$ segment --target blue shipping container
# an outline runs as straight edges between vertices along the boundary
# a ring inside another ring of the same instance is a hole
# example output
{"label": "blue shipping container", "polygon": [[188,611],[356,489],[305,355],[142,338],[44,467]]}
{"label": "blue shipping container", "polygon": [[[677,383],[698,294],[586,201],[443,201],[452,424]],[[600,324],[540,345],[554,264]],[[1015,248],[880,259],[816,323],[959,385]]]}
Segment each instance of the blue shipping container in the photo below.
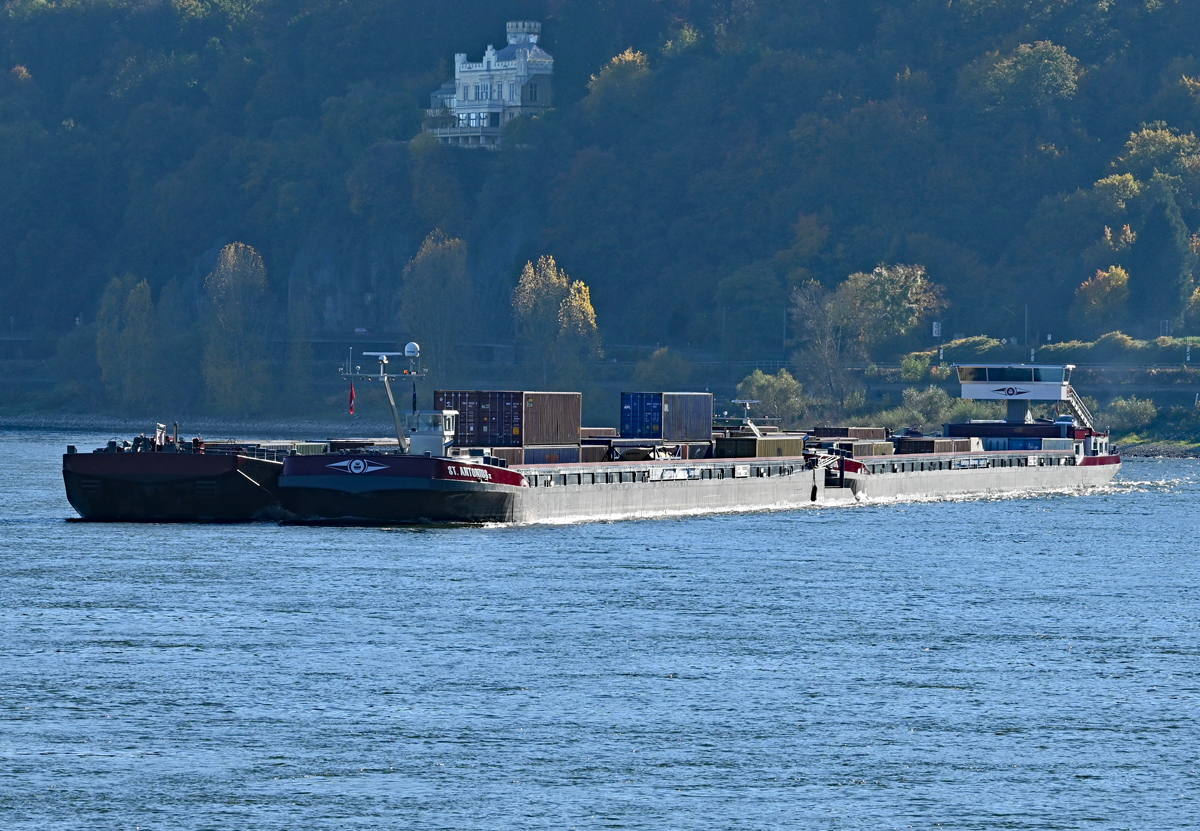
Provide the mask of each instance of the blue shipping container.
{"label": "blue shipping container", "polygon": [[1038,451],[1042,449],[1042,438],[1022,438],[1010,437],[1008,440],[1008,449],[1016,451]]}
{"label": "blue shipping container", "polygon": [[540,446],[524,448],[524,464],[528,465],[537,464],[577,464],[581,462],[581,448],[577,445],[570,446]]}
{"label": "blue shipping container", "polygon": [[622,392],[621,397],[621,437],[639,439],[662,439],[662,393],[632,392]]}

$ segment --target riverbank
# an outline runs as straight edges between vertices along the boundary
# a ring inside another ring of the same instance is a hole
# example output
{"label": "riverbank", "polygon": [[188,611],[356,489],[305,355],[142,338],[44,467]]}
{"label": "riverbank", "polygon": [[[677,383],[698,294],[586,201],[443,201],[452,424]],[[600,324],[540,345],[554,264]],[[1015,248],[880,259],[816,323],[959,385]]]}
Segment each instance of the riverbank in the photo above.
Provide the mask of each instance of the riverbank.
{"label": "riverbank", "polygon": [[1200,458],[1200,443],[1194,443],[1178,441],[1170,441],[1139,440],[1129,442],[1117,441],[1116,445],[1122,456],[1132,458]]}
{"label": "riverbank", "polygon": [[[189,438],[198,435],[211,440],[228,438],[249,439],[333,438],[394,436],[394,427],[390,422],[348,416],[344,419],[332,420],[288,419],[284,418],[239,420],[224,418],[195,418],[179,424],[180,437]],[[110,433],[115,436],[126,437],[144,433],[153,435],[156,423],[151,420],[103,415],[47,414],[43,415],[0,415],[0,430],[43,432],[76,431],[94,433]],[[174,429],[174,423],[167,423],[168,432]]]}

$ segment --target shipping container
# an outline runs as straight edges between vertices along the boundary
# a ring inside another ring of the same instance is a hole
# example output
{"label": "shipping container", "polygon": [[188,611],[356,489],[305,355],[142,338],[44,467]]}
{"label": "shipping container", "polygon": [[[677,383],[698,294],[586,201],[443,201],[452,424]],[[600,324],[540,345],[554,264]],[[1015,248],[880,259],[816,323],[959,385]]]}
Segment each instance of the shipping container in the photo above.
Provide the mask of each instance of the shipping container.
{"label": "shipping container", "polygon": [[712,393],[672,392],[624,392],[621,396],[621,438],[661,439],[666,442],[695,442],[712,440],[713,398]]}
{"label": "shipping container", "polygon": [[662,439],[666,442],[693,442],[710,441],[712,437],[713,407],[713,395],[709,393],[675,392],[663,392],[662,397],[661,417],[662,421]]}
{"label": "shipping container", "polygon": [[761,438],[749,437],[727,438],[717,438],[714,442],[714,458],[746,458],[786,456],[795,458],[804,454],[804,436],[771,436]]}
{"label": "shipping container", "polygon": [[1037,451],[1042,449],[1043,438],[1019,437],[1010,437],[1008,440],[1008,449],[1015,451]]}
{"label": "shipping container", "polygon": [[524,392],[525,407],[523,415],[523,427],[522,444],[527,447],[538,445],[578,445],[580,441],[582,400],[580,393],[574,392]]}
{"label": "shipping container", "polygon": [[585,444],[581,446],[581,461],[584,463],[599,463],[605,461],[608,455],[610,448],[610,444]]}
{"label": "shipping container", "polygon": [[888,437],[886,428],[880,427],[848,427],[845,434],[854,439],[877,441],[886,441]]}
{"label": "shipping container", "polygon": [[858,458],[892,455],[895,449],[891,442],[883,441],[857,440],[848,440],[840,442],[836,442],[834,446],[850,453],[851,457]]}
{"label": "shipping container", "polygon": [[896,440],[895,452],[901,454],[928,453],[962,453],[971,452],[971,441],[967,438],[947,438],[917,437],[909,438],[901,437]]}
{"label": "shipping container", "polygon": [[662,393],[647,393],[621,392],[621,424],[620,433],[622,438],[662,439]]}
{"label": "shipping container", "polygon": [[581,447],[577,445],[566,445],[562,446],[525,446],[524,451],[524,465],[551,464],[578,464],[581,460]]}
{"label": "shipping container", "polygon": [[524,448],[516,447],[493,447],[491,450],[492,455],[498,458],[505,460],[508,466],[519,465],[524,464]]}
{"label": "shipping container", "polygon": [[1074,451],[1075,447],[1075,440],[1072,438],[1042,438],[1040,449],[1048,451]]}
{"label": "shipping container", "polygon": [[616,438],[620,435],[616,428],[606,427],[581,427],[581,439],[604,438]]}
{"label": "shipping container", "polygon": [[849,437],[849,427],[841,427],[819,426],[811,429],[808,433],[817,438],[840,438]]}
{"label": "shipping container", "polygon": [[457,409],[460,414],[454,442],[461,447],[520,447],[526,445],[551,445],[578,444],[580,436],[581,410],[581,394],[576,392],[464,391],[435,390],[434,405],[436,409]]}

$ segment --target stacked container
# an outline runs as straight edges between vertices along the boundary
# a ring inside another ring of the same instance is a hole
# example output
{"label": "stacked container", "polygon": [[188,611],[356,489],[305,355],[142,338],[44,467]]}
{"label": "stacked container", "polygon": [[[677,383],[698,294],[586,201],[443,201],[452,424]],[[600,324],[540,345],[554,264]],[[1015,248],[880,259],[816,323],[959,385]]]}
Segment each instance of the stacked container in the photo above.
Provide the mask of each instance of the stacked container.
{"label": "stacked container", "polygon": [[686,442],[706,442],[712,440],[713,397],[711,393],[665,392],[661,393],[643,392],[623,392],[621,396],[621,438],[657,440],[669,443]]}
{"label": "stacked container", "polygon": [[899,437],[896,441],[896,453],[901,454],[930,453],[968,453],[972,451],[970,438]]}
{"label": "stacked container", "polygon": [[772,436],[768,435],[763,437],[742,437],[718,438],[714,440],[715,458],[733,458],[784,457],[798,457],[803,455],[805,438],[799,435],[791,436],[784,435]]}
{"label": "stacked container", "polygon": [[[434,409],[454,409],[460,413],[454,443],[460,447],[488,447],[511,464],[579,463],[580,459],[581,394],[577,392],[501,391],[454,391],[438,390],[434,396]],[[500,453],[505,448],[524,451]]]}

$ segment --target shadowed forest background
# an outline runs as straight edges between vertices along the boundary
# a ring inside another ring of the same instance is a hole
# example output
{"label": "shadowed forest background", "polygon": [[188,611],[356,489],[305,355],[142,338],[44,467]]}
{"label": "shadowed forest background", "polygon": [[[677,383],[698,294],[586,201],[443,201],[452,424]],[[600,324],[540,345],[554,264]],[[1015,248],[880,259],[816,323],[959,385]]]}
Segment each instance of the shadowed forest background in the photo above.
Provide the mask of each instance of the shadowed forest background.
{"label": "shadowed forest background", "polygon": [[[1031,3],[1018,0],[735,0],[514,0],[510,3],[359,0],[9,0],[0,15],[0,316],[10,374],[33,361],[55,381],[7,388],[5,407],[243,413],[333,406],[322,385],[353,342],[377,349],[420,338],[442,383],[536,386],[732,386],[759,362],[772,371],[785,364],[817,395],[815,342],[854,341],[843,363],[885,363],[935,346],[928,321],[941,320],[944,336],[985,335],[1032,344],[1095,339],[1115,329],[1144,341],[1200,333],[1195,273],[1200,247],[1200,3],[1177,0]],[[452,55],[502,43],[508,19],[542,20],[542,44],[555,58],[553,111],[511,124],[497,153],[446,147],[419,133],[431,92],[453,74]],[[882,264],[921,266],[929,289],[902,325],[831,335],[830,306]],[[594,327],[585,348],[546,349],[570,333],[550,317],[544,335],[514,315],[513,296],[524,267],[551,255],[577,300],[589,291]]]}

